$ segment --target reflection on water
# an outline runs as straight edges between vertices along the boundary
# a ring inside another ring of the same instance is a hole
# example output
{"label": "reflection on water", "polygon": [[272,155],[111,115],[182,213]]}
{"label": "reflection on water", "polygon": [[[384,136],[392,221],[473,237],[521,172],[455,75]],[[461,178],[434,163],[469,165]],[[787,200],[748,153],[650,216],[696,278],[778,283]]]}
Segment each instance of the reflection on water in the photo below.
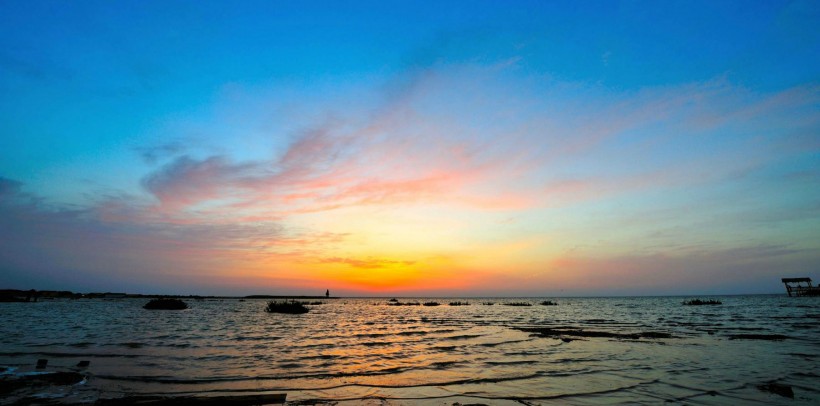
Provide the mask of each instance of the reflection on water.
{"label": "reflection on water", "polygon": [[[188,311],[150,311],[142,309],[145,299],[55,301],[0,304],[0,365],[27,369],[39,358],[49,358],[49,368],[72,367],[82,360],[90,360],[88,382],[64,397],[64,401],[122,396],[126,394],[236,394],[284,392],[291,401],[303,399],[350,400],[373,398],[434,404],[512,402],[519,399],[538,404],[685,401],[689,403],[815,403],[820,401],[817,358],[820,347],[820,299],[773,296],[721,296],[722,306],[681,306],[682,298],[556,298],[557,306],[538,305],[544,299],[467,299],[468,305],[450,306],[446,303],[465,299],[436,299],[442,306],[390,306],[386,299],[332,299],[303,315],[272,314],[264,312],[265,300],[190,300]],[[595,331],[622,334],[653,332],[673,334],[674,339],[575,337],[568,339],[542,337],[516,328]],[[772,381],[792,386],[796,398],[791,400],[757,388]],[[729,339],[739,335],[786,335],[786,340]],[[531,302],[534,306],[504,306],[504,302]],[[428,301],[421,297],[403,302]]]}

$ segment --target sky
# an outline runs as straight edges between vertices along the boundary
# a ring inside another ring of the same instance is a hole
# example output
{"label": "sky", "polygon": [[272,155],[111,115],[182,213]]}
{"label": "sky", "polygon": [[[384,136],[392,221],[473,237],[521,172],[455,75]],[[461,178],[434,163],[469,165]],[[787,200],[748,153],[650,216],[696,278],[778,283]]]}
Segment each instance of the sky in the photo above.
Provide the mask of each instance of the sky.
{"label": "sky", "polygon": [[552,296],[783,293],[780,277],[820,276],[820,1],[416,1],[290,2],[268,1],[71,1],[9,0],[0,2],[0,288],[222,295],[271,294],[367,296]]}

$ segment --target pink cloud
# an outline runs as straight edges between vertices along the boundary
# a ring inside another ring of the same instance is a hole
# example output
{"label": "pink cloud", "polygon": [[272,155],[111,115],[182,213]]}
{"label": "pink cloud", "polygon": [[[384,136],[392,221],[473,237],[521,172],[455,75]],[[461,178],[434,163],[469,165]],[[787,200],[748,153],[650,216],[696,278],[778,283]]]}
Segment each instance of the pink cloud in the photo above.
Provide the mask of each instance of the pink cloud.
{"label": "pink cloud", "polygon": [[[442,80],[441,76],[420,76],[415,84],[358,127],[343,119],[330,120],[315,129],[301,133],[282,155],[266,161],[236,162],[222,155],[198,159],[183,155],[145,178],[142,185],[157,198],[164,213],[184,215],[196,210],[218,216],[231,210],[236,218],[283,219],[290,215],[363,205],[448,204],[468,210],[521,210],[569,203],[707,179],[719,179],[749,167],[752,133],[735,135],[733,152],[745,159],[722,159],[693,155],[690,159],[709,163],[696,167],[707,176],[694,175],[685,159],[672,163],[652,159],[655,150],[680,145],[684,157],[687,152],[689,123],[715,119],[713,111],[718,111],[722,121],[761,119],[785,109],[799,121],[808,114],[797,107],[817,100],[817,89],[795,89],[770,96],[748,94],[721,82],[644,90],[636,94],[605,93],[600,99],[575,100],[557,116],[554,108],[527,100],[528,113],[519,117],[503,114],[507,121],[476,130],[462,108],[449,117],[425,106],[445,91],[435,85]],[[480,85],[472,96],[482,109],[501,108]],[[580,164],[602,168],[623,168],[588,174],[572,172]],[[604,157],[613,142],[624,143],[609,161],[592,161]],[[750,161],[762,165],[768,157],[759,154]],[[486,116],[493,118],[497,113],[489,109]],[[655,127],[665,125],[662,133]]]}
{"label": "pink cloud", "polygon": [[256,167],[254,163],[238,164],[230,164],[226,158],[219,156],[214,156],[201,160],[197,160],[187,156],[181,156],[152,174],[143,179],[143,186],[159,200],[163,208],[171,210],[180,209],[207,200],[217,198],[230,198],[237,188],[235,182],[240,181]]}

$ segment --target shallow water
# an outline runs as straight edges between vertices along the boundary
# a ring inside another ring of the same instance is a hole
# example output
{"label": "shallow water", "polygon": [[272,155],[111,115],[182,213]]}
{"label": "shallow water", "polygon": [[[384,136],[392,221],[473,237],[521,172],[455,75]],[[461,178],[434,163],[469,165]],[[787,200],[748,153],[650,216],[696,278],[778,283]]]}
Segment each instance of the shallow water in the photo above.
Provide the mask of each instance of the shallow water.
{"label": "shallow water", "polygon": [[[39,357],[49,359],[49,370],[69,370],[81,360],[91,360],[86,383],[41,394],[68,403],[139,394],[182,394],[211,395],[287,393],[288,401],[317,400],[356,403],[370,399],[396,404],[587,404],[684,402],[688,404],[820,403],[820,369],[817,365],[820,343],[820,299],[765,296],[721,296],[722,306],[681,306],[681,297],[601,298],[558,298],[559,306],[540,306],[541,299],[467,299],[469,306],[447,306],[451,299],[436,299],[442,306],[388,306],[387,299],[332,299],[303,315],[267,314],[264,300],[187,300],[190,309],[183,311],[149,311],[141,308],[147,299],[54,300],[35,303],[0,303],[0,366],[14,367],[13,374],[31,370]],[[567,342],[522,331],[515,327],[575,328],[616,333],[670,332],[675,338],[658,339],[580,338]],[[758,389],[770,381],[793,387],[795,400]],[[729,339],[736,334],[783,334],[786,340]],[[530,307],[504,306],[505,302],[532,302]]]}

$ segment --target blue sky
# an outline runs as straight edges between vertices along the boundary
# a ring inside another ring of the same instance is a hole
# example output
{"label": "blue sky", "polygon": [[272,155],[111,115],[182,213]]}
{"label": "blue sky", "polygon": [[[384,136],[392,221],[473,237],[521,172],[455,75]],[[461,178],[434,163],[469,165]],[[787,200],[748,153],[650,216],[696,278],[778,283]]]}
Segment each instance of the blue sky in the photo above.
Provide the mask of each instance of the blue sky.
{"label": "blue sky", "polygon": [[[0,193],[2,285],[122,290],[190,289],[195,293],[240,293],[257,289],[299,291],[328,280],[347,293],[494,294],[631,294],[775,292],[779,276],[801,276],[820,265],[817,242],[820,195],[818,191],[820,12],[817,2],[350,2],[92,2],[8,1],[0,5]],[[216,258],[211,262],[190,259],[191,252]],[[75,280],[70,275],[86,275],[97,284]],[[105,241],[133,242],[107,248]],[[85,236],[69,242],[57,236]]]}

